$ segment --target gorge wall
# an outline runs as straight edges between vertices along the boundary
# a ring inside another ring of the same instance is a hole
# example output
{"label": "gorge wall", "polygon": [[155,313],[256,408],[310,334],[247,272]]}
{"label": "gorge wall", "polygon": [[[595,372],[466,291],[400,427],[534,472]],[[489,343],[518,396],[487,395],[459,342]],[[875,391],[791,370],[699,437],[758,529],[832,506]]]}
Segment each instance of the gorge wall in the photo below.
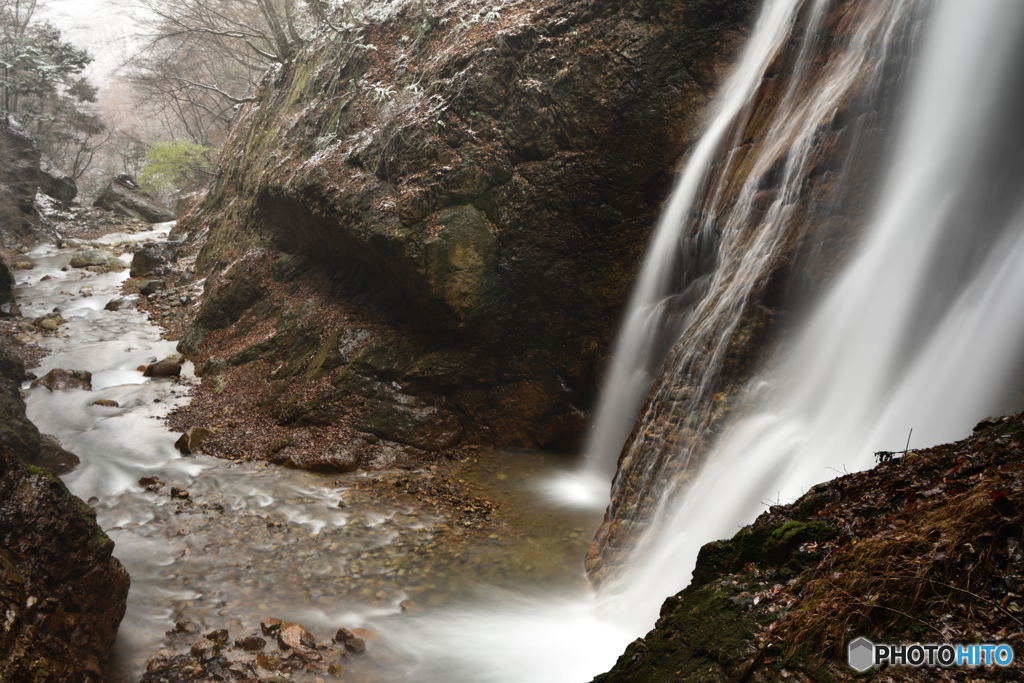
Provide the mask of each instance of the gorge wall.
{"label": "gorge wall", "polygon": [[0,432],[0,614],[0,678],[7,680],[103,680],[103,667],[125,611],[129,582],[128,574],[112,553],[114,544],[96,523],[95,513],[86,503],[72,495],[51,470],[28,463],[46,459],[37,429],[25,418],[19,387],[25,373],[20,361],[0,350],[0,414],[4,420]]}
{"label": "gorge wall", "polygon": [[[176,418],[179,429],[197,425],[213,429],[204,449],[217,455],[264,458],[302,467],[343,469],[384,464],[470,444],[559,448],[578,444],[605,356],[640,255],[679,160],[699,132],[707,105],[745,36],[756,2],[544,1],[507,2],[485,14],[466,1],[446,3],[427,16],[417,3],[369,3],[361,24],[324,30],[293,62],[267,75],[255,102],[245,105],[226,145],[213,188],[176,229],[201,247],[195,268],[206,280],[205,299],[181,346],[207,379],[192,406]],[[248,405],[224,404],[241,393]]]}

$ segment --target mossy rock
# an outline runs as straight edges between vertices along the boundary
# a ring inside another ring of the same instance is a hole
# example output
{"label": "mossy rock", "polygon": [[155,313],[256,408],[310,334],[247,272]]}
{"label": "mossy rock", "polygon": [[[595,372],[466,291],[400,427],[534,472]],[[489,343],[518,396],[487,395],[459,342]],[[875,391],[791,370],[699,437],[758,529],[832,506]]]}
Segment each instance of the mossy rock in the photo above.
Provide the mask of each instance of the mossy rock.
{"label": "mossy rock", "polygon": [[595,683],[611,683],[615,681],[643,681],[647,683],[686,681],[733,681],[739,678],[738,667],[742,665],[759,626],[752,613],[744,608],[735,598],[741,587],[713,584],[689,588],[667,602],[654,630],[643,639],[631,644],[611,671],[595,678]]}
{"label": "mossy rock", "polygon": [[800,545],[807,542],[826,540],[835,536],[837,532],[827,524],[817,521],[806,522],[791,520],[775,526],[755,525],[743,528],[731,539],[708,543],[700,550],[693,576],[693,583],[698,584],[706,582],[717,576],[738,571],[746,564],[751,562],[778,567],[786,566],[793,558]]}

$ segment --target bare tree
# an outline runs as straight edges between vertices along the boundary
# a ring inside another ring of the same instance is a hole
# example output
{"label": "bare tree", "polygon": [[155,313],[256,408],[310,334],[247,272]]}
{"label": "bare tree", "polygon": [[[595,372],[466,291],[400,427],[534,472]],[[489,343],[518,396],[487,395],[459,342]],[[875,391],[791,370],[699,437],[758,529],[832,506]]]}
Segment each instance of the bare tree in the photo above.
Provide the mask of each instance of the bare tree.
{"label": "bare tree", "polygon": [[229,125],[235,106],[252,100],[252,90],[269,65],[286,62],[304,44],[303,31],[309,15],[299,7],[299,0],[141,0],[141,5],[152,19],[149,26],[149,39],[134,60],[129,76],[143,100],[152,106],[169,131],[179,131],[195,142],[203,145],[216,144]]}

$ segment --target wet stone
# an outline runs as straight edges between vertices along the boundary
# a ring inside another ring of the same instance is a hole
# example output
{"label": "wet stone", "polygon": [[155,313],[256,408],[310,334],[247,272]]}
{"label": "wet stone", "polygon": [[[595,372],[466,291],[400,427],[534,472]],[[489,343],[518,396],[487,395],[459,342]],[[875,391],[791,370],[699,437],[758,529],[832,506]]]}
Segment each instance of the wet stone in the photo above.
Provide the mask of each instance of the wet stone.
{"label": "wet stone", "polygon": [[52,315],[36,318],[33,322],[34,326],[45,331],[52,332],[56,332],[65,321],[61,315],[58,313]]}
{"label": "wet stone", "polygon": [[34,388],[40,386],[44,387],[51,391],[60,391],[76,389],[92,390],[92,373],[82,370],[53,369],[30,385]]}
{"label": "wet stone", "polygon": [[275,637],[280,630],[282,623],[281,619],[272,618],[261,621],[261,630],[264,635]]}
{"label": "wet stone", "polygon": [[260,636],[255,634],[253,634],[239,638],[235,640],[235,645],[243,650],[251,652],[260,651],[264,649],[266,645],[266,640]]}
{"label": "wet stone", "polygon": [[161,280],[150,280],[143,284],[139,290],[142,295],[148,297],[162,290],[166,289],[167,285],[165,281]]}
{"label": "wet stone", "polygon": [[346,650],[354,654],[363,654],[366,650],[366,645],[364,640],[348,629],[342,628],[337,631],[334,640],[335,642],[343,644]]}
{"label": "wet stone", "polygon": [[205,638],[210,640],[219,646],[223,646],[227,644],[229,637],[228,631],[225,629],[220,629],[209,632],[205,636]]}
{"label": "wet stone", "polygon": [[280,658],[262,653],[257,655],[256,660],[255,660],[257,667],[269,671],[277,671],[280,667]]}
{"label": "wet stone", "polygon": [[144,376],[149,377],[173,377],[180,376],[182,369],[182,363],[180,358],[171,357],[149,365],[144,369]]}
{"label": "wet stone", "polygon": [[[138,480],[138,485],[142,487],[147,491],[154,492],[161,488],[164,484],[158,477],[143,477]],[[181,623],[191,623],[189,622],[178,622]]]}
{"label": "wet stone", "polygon": [[219,649],[217,644],[208,638],[202,638],[191,646],[190,653],[194,656],[200,659],[205,659],[214,656]]}
{"label": "wet stone", "polygon": [[286,622],[281,624],[278,636],[278,643],[282,649],[289,648],[299,651],[312,650],[316,649],[316,641],[312,634],[306,629],[300,625]]}

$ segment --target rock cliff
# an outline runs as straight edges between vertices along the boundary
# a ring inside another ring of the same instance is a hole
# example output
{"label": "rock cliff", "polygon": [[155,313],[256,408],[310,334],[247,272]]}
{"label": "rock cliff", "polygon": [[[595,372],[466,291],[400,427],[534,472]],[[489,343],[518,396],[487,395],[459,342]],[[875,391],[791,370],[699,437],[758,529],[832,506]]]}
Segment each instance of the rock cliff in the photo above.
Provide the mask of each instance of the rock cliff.
{"label": "rock cliff", "polygon": [[691,209],[692,219],[682,234],[674,295],[684,306],[675,313],[688,322],[675,331],[661,365],[651,368],[655,381],[620,456],[607,516],[588,554],[587,569],[592,580],[605,581],[647,527],[664,490],[682,493],[738,405],[747,382],[780,342],[787,340],[806,303],[826,289],[858,242],[877,190],[881,146],[890,138],[898,98],[915,33],[914,15],[893,5],[845,1],[831,4],[813,25],[816,3],[802,3],[788,34],[773,53],[758,84],[705,178],[709,188]]}
{"label": "rock cliff", "polygon": [[[236,457],[261,457],[298,466],[346,469],[439,452],[465,444],[560,447],[577,444],[594,396],[596,381],[642,249],[680,159],[697,134],[708,102],[742,43],[755,2],[538,0],[503,3],[488,13],[456,1],[427,13],[419,3],[370,3],[359,26],[327,28],[291,63],[267,75],[255,102],[245,106],[226,146],[213,188],[177,229],[202,245],[196,269],[207,278],[205,300],[181,346],[209,380],[178,426],[210,426],[209,452]],[[241,393],[250,405],[225,420],[222,397]]]}

